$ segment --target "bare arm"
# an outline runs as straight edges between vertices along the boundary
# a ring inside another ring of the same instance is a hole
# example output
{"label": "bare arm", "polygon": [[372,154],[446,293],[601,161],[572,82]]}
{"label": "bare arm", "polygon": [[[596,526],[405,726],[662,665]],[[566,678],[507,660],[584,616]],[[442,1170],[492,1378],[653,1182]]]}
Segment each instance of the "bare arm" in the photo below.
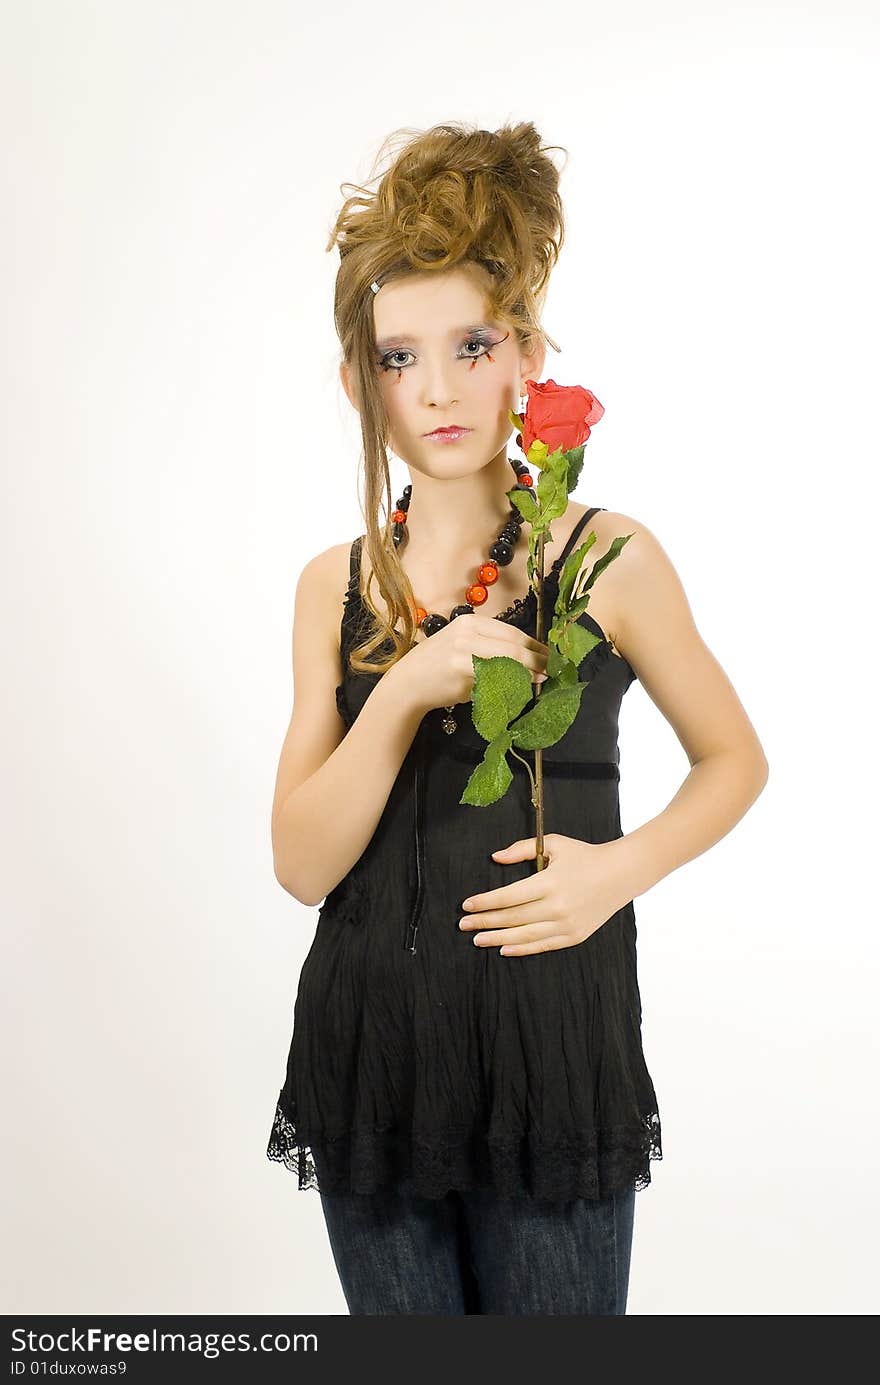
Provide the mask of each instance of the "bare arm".
{"label": "bare arm", "polygon": [[679,576],[654,534],[629,515],[614,514],[602,516],[610,534],[635,533],[617,558],[598,580],[613,605],[616,648],[627,657],[652,700],[672,726],[693,767],[666,808],[642,826],[618,839],[617,846],[630,899],[642,894],[675,869],[706,851],[733,828],[761,793],[769,777],[769,764],[754,728],[726,674],[699,635]]}
{"label": "bare arm", "polygon": [[372,838],[394,783],[426,709],[414,697],[408,679],[399,677],[400,663],[380,678],[347,735],[336,707],[335,689],[341,677],[338,638],[341,610],[339,592],[344,586],[341,546],[318,555],[303,568],[296,591],[293,636],[294,707],[281,752],[272,811],[272,844],[276,879],[290,894],[308,906],[318,904],[355,864]]}
{"label": "bare arm", "polygon": [[620,839],[630,898],[643,894],[665,876],[704,852],[726,835],[747,812],[766,784],[768,771],[751,768],[746,760],[735,752],[717,752],[694,764],[675,796],[661,813]]}

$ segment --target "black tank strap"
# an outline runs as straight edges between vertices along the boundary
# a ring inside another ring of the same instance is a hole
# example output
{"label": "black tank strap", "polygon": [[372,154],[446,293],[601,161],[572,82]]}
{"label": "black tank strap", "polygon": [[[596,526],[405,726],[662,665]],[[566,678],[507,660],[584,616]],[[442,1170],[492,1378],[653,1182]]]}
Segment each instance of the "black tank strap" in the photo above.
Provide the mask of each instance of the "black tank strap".
{"label": "black tank strap", "polygon": [[350,556],[350,586],[354,583],[359,581],[361,548],[363,536],[358,536],[351,545]]}
{"label": "black tank strap", "polygon": [[597,512],[607,507],[592,507],[582,516],[575,526],[556,562],[561,566],[564,561],[573,550],[580,534],[584,527]]}
{"label": "black tank strap", "polygon": [[343,602],[341,649],[345,652],[346,648],[347,634],[353,626],[353,620],[357,615],[361,607],[360,584],[360,552],[363,535],[352,542],[350,553],[350,575]]}

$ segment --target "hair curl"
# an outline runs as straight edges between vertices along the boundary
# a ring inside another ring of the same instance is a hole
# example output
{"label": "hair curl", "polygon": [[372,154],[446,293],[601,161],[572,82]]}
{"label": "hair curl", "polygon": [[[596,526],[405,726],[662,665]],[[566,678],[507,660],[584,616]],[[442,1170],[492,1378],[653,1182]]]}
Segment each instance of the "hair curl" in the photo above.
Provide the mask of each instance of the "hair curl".
{"label": "hair curl", "polygon": [[[360,673],[384,673],[410,649],[415,635],[414,594],[393,542],[390,516],[393,508],[387,449],[389,425],[376,370],[371,282],[385,283],[415,274],[446,271],[474,261],[488,270],[486,301],[488,313],[510,324],[527,354],[538,337],[559,350],[539,323],[551,273],[564,241],[564,221],[557,168],[546,152],[563,146],[543,146],[532,122],[519,122],[492,132],[455,123],[437,125],[423,132],[404,129],[393,132],[379,149],[367,184],[380,180],[374,191],[351,182],[340,185],[342,195],[351,188],[335,220],[326,249],[340,251],[334,298],[335,326],[358,402],[363,445],[364,498],[362,502],[371,577],[360,593],[374,624],[352,651],[349,665]],[[371,600],[369,590],[374,577],[387,609],[388,617]],[[377,171],[387,152],[391,164],[382,172]]]}

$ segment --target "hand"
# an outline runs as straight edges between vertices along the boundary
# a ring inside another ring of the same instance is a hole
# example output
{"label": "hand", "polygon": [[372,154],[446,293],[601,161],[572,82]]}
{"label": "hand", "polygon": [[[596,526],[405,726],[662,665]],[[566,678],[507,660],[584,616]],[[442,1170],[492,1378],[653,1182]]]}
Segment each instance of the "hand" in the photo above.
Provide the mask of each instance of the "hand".
{"label": "hand", "polygon": [[419,704],[427,710],[469,701],[472,696],[474,677],[473,655],[486,658],[506,656],[517,660],[531,673],[533,682],[545,680],[549,647],[514,626],[491,617],[475,613],[457,617],[431,637],[421,635],[396,666],[407,679]]}
{"label": "hand", "polygon": [[[479,931],[472,941],[479,946],[501,946],[501,955],[526,955],[574,946],[586,940],[633,897],[627,888],[625,836],[600,845],[553,833],[544,835],[544,855],[551,858],[545,868],[511,884],[471,897],[462,903],[465,915],[458,926],[464,931]],[[492,853],[494,859],[503,864],[537,858],[537,838],[527,838]]]}

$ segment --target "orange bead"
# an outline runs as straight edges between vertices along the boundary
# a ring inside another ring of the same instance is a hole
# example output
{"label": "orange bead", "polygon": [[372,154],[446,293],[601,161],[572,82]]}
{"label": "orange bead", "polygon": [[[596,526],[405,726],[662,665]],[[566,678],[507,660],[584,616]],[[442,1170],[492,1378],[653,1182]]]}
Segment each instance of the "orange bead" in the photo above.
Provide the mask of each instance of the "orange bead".
{"label": "orange bead", "polygon": [[468,588],[465,593],[465,598],[468,603],[473,606],[480,606],[485,603],[488,598],[488,591],[486,586],[480,583],[475,583]]}
{"label": "orange bead", "polygon": [[416,608],[416,623],[420,626],[428,614],[426,609],[418,606]]}
{"label": "orange bead", "polygon": [[489,586],[493,584],[498,580],[499,572],[497,564],[492,560],[490,560],[480,566],[478,570],[478,579],[480,583]]}
{"label": "orange bead", "polygon": [[406,512],[402,510],[396,510],[392,512],[391,518],[394,523],[402,524],[406,522],[407,516]]}

